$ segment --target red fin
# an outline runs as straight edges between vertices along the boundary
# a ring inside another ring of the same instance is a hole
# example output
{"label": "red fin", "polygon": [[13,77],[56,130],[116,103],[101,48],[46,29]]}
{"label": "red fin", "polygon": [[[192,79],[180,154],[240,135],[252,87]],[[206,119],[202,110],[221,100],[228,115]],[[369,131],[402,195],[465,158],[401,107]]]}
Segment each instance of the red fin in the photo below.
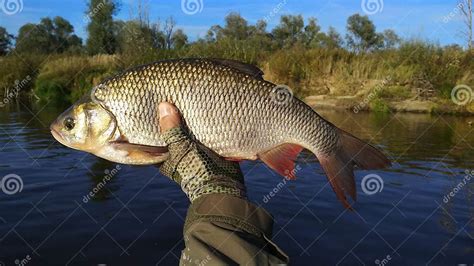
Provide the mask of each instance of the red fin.
{"label": "red fin", "polygon": [[337,150],[327,155],[321,154],[317,154],[320,163],[327,175],[330,183],[338,198],[346,208],[352,209],[347,199],[346,195],[350,195],[355,202],[356,199],[356,190],[353,169],[354,165],[355,165],[362,169],[376,169],[388,167],[392,164],[390,161],[384,154],[374,147],[363,141],[342,130],[339,130],[340,136],[339,134],[340,139]]}
{"label": "red fin", "polygon": [[348,201],[346,195],[350,195],[355,202],[356,198],[356,192],[355,181],[353,171],[353,165],[349,162],[340,157],[340,153],[336,153],[328,156],[318,156],[319,161],[327,176],[330,184],[336,194],[337,197],[342,203],[346,208],[351,209],[351,206]]}
{"label": "red fin", "polygon": [[287,179],[291,179],[292,180],[296,178],[294,169],[295,165],[294,161],[296,160],[297,156],[303,149],[300,145],[287,143],[276,147],[270,150],[260,154],[258,154],[259,159],[260,159],[271,168]]}

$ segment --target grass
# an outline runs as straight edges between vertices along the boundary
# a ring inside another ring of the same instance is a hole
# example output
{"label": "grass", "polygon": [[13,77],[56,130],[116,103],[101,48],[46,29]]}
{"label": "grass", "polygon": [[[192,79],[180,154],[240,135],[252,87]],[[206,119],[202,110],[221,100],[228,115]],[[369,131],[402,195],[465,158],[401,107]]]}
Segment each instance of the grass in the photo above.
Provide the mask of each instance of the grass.
{"label": "grass", "polygon": [[95,85],[99,84],[101,80],[115,73],[119,68],[118,61],[116,56],[108,56],[103,55],[94,57],[78,56],[64,57],[45,62],[41,67],[33,91],[40,99],[54,102],[69,103],[78,99]]}
{"label": "grass", "polygon": [[414,98],[413,89],[435,89],[435,98],[448,100],[451,96],[451,91],[457,84],[464,84],[474,88],[474,55],[455,47],[444,47],[419,41],[404,42],[399,48],[358,54],[350,52],[344,49],[306,48],[300,45],[295,45],[291,48],[277,49],[265,46],[258,46],[266,40],[252,39],[235,41],[224,39],[213,43],[199,41],[179,50],[163,50],[149,51],[145,53],[130,51],[126,54],[97,56],[91,57],[83,55],[29,55],[0,57],[0,90],[11,87],[15,80],[21,80],[27,75],[32,75],[33,81],[25,91],[30,91],[43,100],[66,102],[74,101],[104,78],[128,67],[163,59],[182,57],[214,57],[234,59],[249,63],[256,64],[265,71],[265,78],[277,84],[285,84],[291,87],[296,95],[300,97],[317,94],[366,96],[382,81],[388,81],[378,93],[376,98],[371,101],[371,109],[382,112],[389,111],[387,102]]}

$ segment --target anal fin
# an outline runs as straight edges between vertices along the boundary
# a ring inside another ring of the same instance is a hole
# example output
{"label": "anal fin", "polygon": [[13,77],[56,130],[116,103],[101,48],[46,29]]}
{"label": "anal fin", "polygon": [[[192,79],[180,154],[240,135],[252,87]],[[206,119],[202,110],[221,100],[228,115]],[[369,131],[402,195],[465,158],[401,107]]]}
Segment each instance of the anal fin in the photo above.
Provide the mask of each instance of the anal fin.
{"label": "anal fin", "polygon": [[288,143],[285,143],[274,148],[268,151],[258,154],[258,158],[271,168],[287,179],[292,180],[296,178],[295,171],[295,161],[298,155],[303,149],[300,145]]}

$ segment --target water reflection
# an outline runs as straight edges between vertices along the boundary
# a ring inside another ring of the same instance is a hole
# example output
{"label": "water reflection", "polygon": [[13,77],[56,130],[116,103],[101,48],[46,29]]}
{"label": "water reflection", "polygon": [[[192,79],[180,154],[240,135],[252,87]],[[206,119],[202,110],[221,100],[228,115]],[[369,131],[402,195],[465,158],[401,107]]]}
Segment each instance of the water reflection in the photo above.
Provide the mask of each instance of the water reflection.
{"label": "water reflection", "polygon": [[90,200],[99,202],[104,201],[112,197],[113,197],[113,193],[120,189],[120,185],[114,181],[117,179],[123,166],[101,159],[96,159],[91,167],[87,167],[89,168],[88,175],[91,180],[91,188],[88,194],[84,197],[83,202],[87,203]]}
{"label": "water reflection", "polygon": [[[335,222],[342,209],[329,188],[312,200],[327,182],[314,156],[305,152],[297,161],[303,168],[297,181],[288,183],[265,207],[277,218],[277,224],[281,226],[291,221],[276,241],[294,258],[295,264],[313,262],[315,257],[303,256],[295,240],[325,264],[335,264],[353,246],[404,197],[408,195],[385,221],[377,226],[377,230],[393,247],[403,242],[405,250],[397,251],[403,255],[396,259],[411,258],[411,264],[425,264],[448,240],[450,249],[442,251],[447,257],[437,256],[433,264],[451,263],[450,257],[474,258],[473,242],[474,230],[474,183],[471,179],[448,200],[444,200],[463,180],[466,170],[474,170],[474,128],[467,123],[473,118],[424,114],[381,114],[321,111],[321,115],[335,124],[361,138],[379,146],[395,161],[393,168],[375,172],[384,178],[384,191],[374,196],[364,195],[359,188],[360,202],[356,207],[363,220],[350,213],[345,213]],[[164,178],[154,178],[159,170],[155,167],[131,167],[115,164],[88,154],[63,147],[51,137],[48,125],[67,108],[41,104],[27,104],[22,102],[9,105],[0,110],[0,176],[15,172],[24,178],[25,188],[19,197],[6,197],[0,192],[0,216],[7,221],[0,223],[0,237],[28,212],[30,206],[50,191],[50,195],[39,207],[48,218],[24,219],[24,235],[31,234],[30,238],[39,243],[47,236],[37,236],[42,232],[51,232],[77,208],[76,202],[81,202],[88,213],[74,213],[76,219],[68,220],[67,230],[58,232],[59,242],[48,241],[45,245],[52,244],[51,251],[40,250],[41,255],[59,264],[66,263],[79,248],[68,244],[70,238],[79,237],[72,228],[81,228],[81,233],[95,235],[97,224],[87,216],[112,218],[130,198],[132,206],[117,218],[115,234],[111,228],[109,233],[115,237],[128,236],[119,243],[131,243],[144,229],[135,233],[137,216],[145,224],[150,221],[150,231],[142,237],[156,236],[143,242],[137,241],[135,253],[144,258],[152,254],[150,247],[163,257],[173,248],[178,255],[180,246],[162,239],[175,239],[181,235],[181,224],[187,202],[178,186]],[[258,203],[281,179],[270,174],[263,164],[243,163],[250,197]],[[365,262],[373,263],[372,254],[386,254],[391,250],[376,235],[374,240],[364,242],[367,254],[358,251],[357,255]],[[9,258],[22,257],[26,251],[24,245],[8,238],[0,243],[1,255]],[[180,212],[175,212],[167,205],[171,201],[177,201]],[[321,238],[320,242],[313,242],[320,232],[328,229],[328,235]],[[358,184],[362,177],[373,171],[357,171]],[[56,253],[56,246],[64,246],[64,255]],[[121,264],[118,254],[108,253],[109,258],[117,257],[116,263]],[[109,240],[98,240],[101,246],[109,245]],[[330,253],[320,253],[321,249],[331,249]],[[302,208],[302,204],[306,204],[295,218],[294,213]],[[418,252],[421,242],[425,253]],[[54,227],[50,228],[51,220],[55,220]],[[105,254],[98,254],[99,259]]]}

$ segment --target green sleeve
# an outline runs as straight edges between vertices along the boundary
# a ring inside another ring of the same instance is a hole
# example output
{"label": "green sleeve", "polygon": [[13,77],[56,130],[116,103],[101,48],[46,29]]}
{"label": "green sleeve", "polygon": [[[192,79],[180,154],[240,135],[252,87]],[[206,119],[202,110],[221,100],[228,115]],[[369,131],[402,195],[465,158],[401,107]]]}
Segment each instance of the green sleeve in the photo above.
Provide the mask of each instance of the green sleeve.
{"label": "green sleeve", "polygon": [[252,265],[287,265],[289,260],[288,256],[275,245],[270,239],[272,234],[273,220],[272,216],[263,209],[241,198],[222,194],[212,194],[203,196],[193,202],[189,209],[184,229],[185,248],[182,252],[180,265],[233,265],[237,264]]}

